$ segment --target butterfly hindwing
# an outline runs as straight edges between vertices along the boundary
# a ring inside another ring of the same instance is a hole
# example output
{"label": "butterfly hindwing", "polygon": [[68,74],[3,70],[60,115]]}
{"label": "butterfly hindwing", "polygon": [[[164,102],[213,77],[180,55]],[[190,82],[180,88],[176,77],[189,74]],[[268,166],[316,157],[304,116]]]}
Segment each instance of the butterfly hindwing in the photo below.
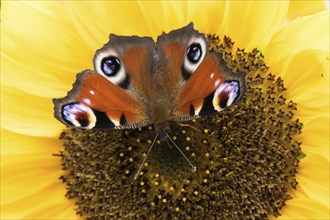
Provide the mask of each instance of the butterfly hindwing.
{"label": "butterfly hindwing", "polygon": [[221,55],[217,53],[212,53],[207,55],[187,82],[183,84],[178,93],[175,102],[174,118],[177,120],[188,120],[189,118],[201,116],[225,109],[236,103],[242,96],[245,90],[244,73],[233,73],[227,66]]}

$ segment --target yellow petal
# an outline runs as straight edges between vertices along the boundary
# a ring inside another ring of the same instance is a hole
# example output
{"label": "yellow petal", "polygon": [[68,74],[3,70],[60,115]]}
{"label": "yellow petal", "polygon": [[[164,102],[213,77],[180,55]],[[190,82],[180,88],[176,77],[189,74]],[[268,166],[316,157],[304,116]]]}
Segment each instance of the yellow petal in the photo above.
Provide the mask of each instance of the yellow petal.
{"label": "yellow petal", "polygon": [[144,17],[137,2],[133,1],[95,1],[91,2],[85,1],[64,1],[64,3],[77,32],[85,44],[85,46],[95,49],[102,47],[102,45],[108,41],[109,34],[112,33],[119,35],[147,35],[149,34],[147,26],[142,18]]}
{"label": "yellow petal", "polygon": [[9,204],[14,202],[25,198],[45,187],[51,184],[58,182],[58,184],[62,184],[58,178],[62,175],[60,158],[51,155],[51,153],[46,156],[33,156],[31,155],[24,158],[17,158],[16,160],[6,161],[1,164],[2,189],[5,189],[1,196],[4,204]]}
{"label": "yellow petal", "polygon": [[[152,37],[156,40],[157,36],[163,32],[167,32],[184,26],[191,22],[195,23],[195,28],[201,32],[208,33],[217,33],[222,22],[224,14],[226,2],[222,1],[193,1],[189,2],[189,4],[185,1],[139,1],[139,5],[143,15],[143,20],[145,21],[150,33]],[[169,17],[172,19],[167,19]]]}
{"label": "yellow petal", "polygon": [[[293,199],[287,201],[285,206],[282,209],[282,215],[277,218],[276,219],[283,220],[290,220],[317,219],[329,219],[329,209],[325,206],[318,202],[310,199]],[[275,219],[274,217],[270,219]]]}
{"label": "yellow petal", "polygon": [[2,120],[1,127],[14,132],[28,135],[37,136],[50,136],[57,137],[60,133],[64,126],[54,118],[53,113],[53,104],[51,98],[44,98],[31,95],[19,90],[6,86],[2,86],[1,112]]}
{"label": "yellow petal", "polygon": [[198,30],[207,34],[217,34],[221,33],[222,29],[221,25],[223,24],[225,14],[226,6],[228,3],[224,1],[191,1],[187,6],[188,10],[188,14],[187,15],[188,19],[187,22],[194,22],[195,25]]}
{"label": "yellow petal", "polygon": [[62,143],[57,137],[52,138],[48,137],[41,137],[29,136],[16,133],[3,129],[1,129],[1,161],[6,162],[15,160],[20,159],[31,156],[48,156],[59,151]]}
{"label": "yellow petal", "polygon": [[[25,198],[9,204],[5,204],[1,205],[1,219],[64,219],[81,219],[75,214],[73,201],[68,201],[65,197],[65,191],[63,184],[59,183],[54,183],[44,187]],[[56,213],[52,209],[53,207],[57,207],[56,209],[64,211]],[[25,185],[25,189],[27,188]]]}
{"label": "yellow petal", "polygon": [[29,219],[78,219],[74,210],[74,201],[70,201],[64,196],[66,192],[65,185],[58,179],[62,175],[60,158],[53,156],[53,153],[58,153],[61,145],[58,141],[52,138],[32,137],[18,134],[2,129],[1,136],[1,193],[1,219],[20,219],[24,218]]}
{"label": "yellow petal", "polygon": [[329,161],[330,160],[329,155],[330,157],[329,146],[329,132],[330,134],[329,123],[330,125],[329,117],[318,117],[320,118],[315,118],[312,120],[306,123],[304,123],[303,131],[303,135],[299,135],[299,139],[303,144],[303,152],[308,155],[313,154],[318,154],[322,156],[328,160]]}
{"label": "yellow petal", "polygon": [[[2,164],[1,169],[1,190],[2,188],[1,199],[2,202],[1,207],[1,219],[21,219],[35,212],[42,213],[41,216],[47,216],[51,219],[61,219],[75,218],[74,206],[72,201],[68,201],[65,197],[66,189],[59,179],[62,172],[60,169],[60,160],[51,155],[47,157],[27,157],[24,159],[13,161]],[[52,216],[51,207],[59,205],[57,206],[66,206],[65,213],[58,213]],[[40,216],[38,219],[42,219]]]}
{"label": "yellow petal", "polygon": [[35,95],[47,97],[58,97],[63,95],[71,85],[75,78],[76,73],[88,68],[92,68],[92,59],[94,54],[95,48],[91,50],[82,42],[72,25],[68,20],[68,15],[62,3],[57,1],[26,1],[22,2],[12,1],[3,1],[1,7],[2,18],[1,23],[1,83],[7,85],[15,87]]}
{"label": "yellow petal", "polygon": [[236,46],[240,48],[244,48],[248,50],[262,46],[268,42],[273,34],[283,25],[286,19],[289,6],[289,1],[231,1],[230,4],[228,14],[223,20],[224,24],[224,32],[218,34],[230,36],[234,41]]}
{"label": "yellow petal", "polygon": [[63,202],[59,202],[53,203],[48,205],[47,209],[44,208],[46,207],[41,207],[32,212],[25,216],[24,215],[24,219],[39,219],[43,220],[48,219],[54,220],[52,219],[65,220],[73,220],[84,219],[81,217],[76,215],[74,209],[74,201],[72,200],[69,201],[65,200],[61,201]]}
{"label": "yellow petal", "polygon": [[330,64],[329,51],[318,50],[314,49],[307,50],[302,50],[293,57],[284,75],[287,97],[288,97],[298,103],[298,110],[297,115],[303,122],[307,122],[315,117],[329,117],[329,66]]}
{"label": "yellow petal", "polygon": [[290,1],[290,5],[289,9],[288,18],[289,19],[291,20],[299,17],[302,16],[310,15],[326,9],[327,9],[327,1],[325,0],[320,0],[322,1],[316,0],[311,1],[301,0],[293,0],[295,1]]}
{"label": "yellow petal", "polygon": [[265,60],[267,65],[271,67],[272,72],[278,75],[283,75],[286,71],[289,64],[294,56],[299,52],[306,49],[312,49],[329,50],[329,11],[325,11],[309,16],[301,17],[290,22],[274,35],[268,45],[265,52]]}
{"label": "yellow petal", "polygon": [[330,193],[329,188],[330,184],[329,180],[330,176],[330,165],[328,160],[322,156],[318,155],[306,155],[308,156],[301,160],[300,165],[297,176],[297,180],[301,188],[309,197],[309,198],[314,200],[329,208],[329,201],[330,203],[329,197]]}

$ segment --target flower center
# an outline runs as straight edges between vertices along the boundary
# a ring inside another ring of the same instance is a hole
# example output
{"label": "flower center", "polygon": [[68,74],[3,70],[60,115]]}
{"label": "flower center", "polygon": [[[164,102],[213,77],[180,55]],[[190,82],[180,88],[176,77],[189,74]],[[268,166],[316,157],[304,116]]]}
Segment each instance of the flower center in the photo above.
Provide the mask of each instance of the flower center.
{"label": "flower center", "polygon": [[286,200],[290,198],[288,190],[297,186],[295,176],[301,154],[300,143],[295,140],[295,136],[301,132],[302,125],[294,115],[296,104],[292,101],[287,101],[284,95],[285,88],[282,79],[268,72],[261,53],[256,49],[249,53],[239,49],[233,53],[233,42],[226,36],[222,42],[217,36],[208,36],[211,49],[222,53],[229,66],[236,72],[247,71],[247,90],[243,99],[235,106],[218,114],[196,119],[185,125],[171,124],[170,136],[177,145],[197,168],[197,172],[192,172],[190,166],[173,144],[159,141],[155,145],[136,180],[134,180],[134,174],[139,167],[155,136],[155,132],[152,126],[134,130],[93,131],[89,130],[67,129],[62,133],[65,149],[59,155],[62,159],[62,166],[66,172],[62,178],[68,189],[67,197],[76,199],[77,213],[89,219],[133,218],[138,219],[190,218],[197,219],[204,218],[237,219],[267,218],[270,214],[278,216]]}

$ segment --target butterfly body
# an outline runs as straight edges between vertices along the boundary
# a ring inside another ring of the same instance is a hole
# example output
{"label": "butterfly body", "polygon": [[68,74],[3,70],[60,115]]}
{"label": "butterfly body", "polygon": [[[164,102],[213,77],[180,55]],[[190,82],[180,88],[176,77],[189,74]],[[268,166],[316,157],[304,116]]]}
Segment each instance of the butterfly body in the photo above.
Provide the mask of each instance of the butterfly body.
{"label": "butterfly body", "polygon": [[229,107],[239,101],[245,92],[245,73],[234,73],[229,69],[219,53],[209,53],[205,35],[193,29],[192,23],[187,26],[159,36],[156,43],[150,37],[122,36],[110,35],[110,41],[97,51],[94,58],[94,70],[86,70],[77,75],[77,79],[68,95],[61,99],[54,99],[55,117],[66,125],[89,129],[126,128],[134,128],[154,124],[156,131],[160,136],[165,138],[164,132],[168,129],[170,121],[185,121],[208,114],[220,111]]}

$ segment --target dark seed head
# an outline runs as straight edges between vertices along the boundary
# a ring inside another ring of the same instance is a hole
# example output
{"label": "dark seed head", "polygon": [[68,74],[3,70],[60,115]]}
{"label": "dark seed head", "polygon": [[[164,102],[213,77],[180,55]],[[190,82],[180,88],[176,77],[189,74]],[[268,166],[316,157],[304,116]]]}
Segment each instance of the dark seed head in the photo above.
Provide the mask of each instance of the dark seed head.
{"label": "dark seed head", "polygon": [[[60,154],[63,168],[66,172],[62,178],[68,188],[67,197],[76,199],[77,213],[89,219],[120,219],[130,217],[136,219],[182,219],[187,218],[198,219],[202,218],[213,219],[265,219],[270,214],[278,216],[282,207],[289,198],[288,190],[297,186],[295,176],[301,154],[300,143],[295,140],[295,136],[301,132],[302,124],[293,117],[297,105],[292,101],[287,101],[283,92],[284,87],[283,80],[267,73],[262,54],[256,50],[248,53],[243,50],[232,51],[233,42],[228,37],[221,42],[217,36],[209,36],[210,50],[216,50],[228,55],[229,66],[235,70],[248,72],[246,94],[238,104],[216,115],[206,116],[188,123],[202,131],[201,133],[190,127],[181,127],[175,124],[171,124],[170,136],[176,136],[175,141],[191,162],[197,166],[197,171],[193,172],[182,156],[174,147],[170,147],[164,142],[158,141],[149,156],[138,178],[134,182],[134,175],[142,161],[155,135],[154,130],[148,127],[136,130],[90,131],[75,129],[67,129],[62,133],[65,149]],[[270,93],[268,88],[272,88]]]}

